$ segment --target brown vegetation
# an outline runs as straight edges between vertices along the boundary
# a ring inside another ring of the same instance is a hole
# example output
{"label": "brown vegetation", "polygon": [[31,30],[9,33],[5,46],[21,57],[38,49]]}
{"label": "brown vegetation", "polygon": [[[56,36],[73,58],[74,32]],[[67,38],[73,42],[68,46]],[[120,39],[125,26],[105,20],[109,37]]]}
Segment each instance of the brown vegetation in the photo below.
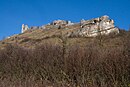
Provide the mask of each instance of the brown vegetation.
{"label": "brown vegetation", "polygon": [[[17,46],[19,45],[17,44],[8,44],[5,48],[0,50],[0,87],[128,87],[130,84],[130,32],[121,31],[120,35],[100,36],[98,37],[85,44],[82,48],[82,46],[78,44],[68,45],[68,41],[71,39],[59,37],[62,41],[62,45],[47,43],[45,43],[41,45],[36,45],[34,49]],[[23,44],[23,42],[27,42],[31,39],[27,39],[22,41]]]}

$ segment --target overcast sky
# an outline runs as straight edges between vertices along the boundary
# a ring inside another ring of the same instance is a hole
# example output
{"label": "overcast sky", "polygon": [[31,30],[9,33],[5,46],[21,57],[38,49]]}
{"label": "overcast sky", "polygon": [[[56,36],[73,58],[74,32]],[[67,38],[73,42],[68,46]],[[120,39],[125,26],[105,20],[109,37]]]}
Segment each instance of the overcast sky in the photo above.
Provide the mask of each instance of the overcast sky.
{"label": "overcast sky", "polygon": [[60,19],[65,20],[70,20],[74,22],[78,22],[79,21],[82,19],[89,19],[99,17],[105,15],[107,15],[111,18],[115,20],[115,25],[123,29],[127,29],[126,30],[130,27],[130,0],[0,0],[0,39],[1,39],[14,34],[19,34],[21,31],[21,25],[23,24],[27,24],[30,26],[40,26],[48,23],[54,20]]}

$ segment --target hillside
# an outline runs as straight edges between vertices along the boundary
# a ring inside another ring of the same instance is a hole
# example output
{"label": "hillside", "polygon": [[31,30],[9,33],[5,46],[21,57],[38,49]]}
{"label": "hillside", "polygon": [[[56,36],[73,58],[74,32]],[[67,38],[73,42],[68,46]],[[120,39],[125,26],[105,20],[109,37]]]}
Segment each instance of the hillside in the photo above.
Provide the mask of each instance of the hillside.
{"label": "hillside", "polygon": [[[76,44],[83,46],[84,46],[95,41],[95,39],[98,37],[102,36],[103,37],[110,36],[110,38],[113,33],[115,36],[119,34],[119,30],[114,24],[114,20],[110,19],[109,16],[105,16],[107,15],[98,18],[95,18],[90,20],[86,20],[82,19],[79,23],[73,23],[70,21],[59,20],[53,21],[53,22],[46,25],[41,26],[30,27],[30,28],[26,25],[23,24],[22,26],[22,30],[21,34],[19,34],[9,37],[6,39],[0,42],[1,47],[5,46],[8,44],[16,44],[23,47],[32,48],[38,45],[45,43],[51,43],[54,45],[58,45],[56,44],[62,45],[65,40],[67,46],[72,46]],[[112,45],[108,43],[114,42],[113,43],[114,44],[118,43],[118,39],[122,38],[120,37],[116,37],[113,39],[106,40],[104,41],[109,44],[107,46]],[[114,40],[117,39],[117,42],[112,41]],[[97,37],[95,38],[93,37]],[[119,43],[121,43],[120,41]]]}
{"label": "hillside", "polygon": [[[30,27],[30,28],[26,25],[22,25],[22,33],[12,36],[0,41],[0,87],[129,87],[130,85],[130,31],[122,30],[114,26],[114,21],[109,19],[106,15],[102,17],[85,21],[84,19],[79,23],[73,23],[59,20],[43,26],[39,27]],[[104,19],[105,16],[105,21]]]}

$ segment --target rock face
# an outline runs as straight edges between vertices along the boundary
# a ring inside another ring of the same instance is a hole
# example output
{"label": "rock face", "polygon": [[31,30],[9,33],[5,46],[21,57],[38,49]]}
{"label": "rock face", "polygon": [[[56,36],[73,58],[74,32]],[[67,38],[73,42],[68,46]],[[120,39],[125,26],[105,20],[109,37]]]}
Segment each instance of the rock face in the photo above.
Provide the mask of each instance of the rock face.
{"label": "rock face", "polygon": [[80,35],[88,37],[94,37],[100,35],[107,35],[111,33],[119,33],[119,29],[114,26],[114,20],[109,19],[109,16],[105,16],[107,15],[100,17],[101,18],[97,18],[90,20],[81,20],[80,25],[81,23],[81,28],[79,34]]}
{"label": "rock face", "polygon": [[22,24],[22,28],[21,33],[23,33],[29,29],[28,25],[26,25]]}
{"label": "rock face", "polygon": [[[101,35],[109,35],[110,33],[114,33],[118,34],[119,32],[119,30],[116,26],[115,28],[114,21],[115,20],[110,19],[109,16],[106,15],[98,18],[95,18],[90,20],[86,20],[82,19],[79,23],[73,23],[70,21],[60,20],[56,20],[51,23],[50,23],[46,25],[44,25],[40,27],[39,26],[37,27],[38,26],[29,28],[32,29],[46,29],[44,30],[51,29],[64,29],[65,31],[65,29],[69,30],[67,29],[73,30],[73,32],[68,32],[68,35],[66,35],[67,37],[72,36],[76,36],[91,37],[95,37]],[[23,24],[22,27],[22,33],[23,33],[29,29],[28,26]],[[78,26],[78,30],[77,28]]]}

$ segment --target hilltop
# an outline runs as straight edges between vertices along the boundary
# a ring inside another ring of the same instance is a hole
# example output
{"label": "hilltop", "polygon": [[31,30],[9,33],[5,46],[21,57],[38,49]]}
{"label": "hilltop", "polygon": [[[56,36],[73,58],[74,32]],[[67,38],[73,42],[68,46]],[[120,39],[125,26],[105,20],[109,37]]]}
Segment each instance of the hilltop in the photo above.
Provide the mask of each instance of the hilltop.
{"label": "hilltop", "polygon": [[[99,18],[95,18],[90,20],[86,20],[82,19],[79,23],[74,23],[70,21],[60,20],[56,20],[52,22],[47,24],[47,25],[40,26],[36,26],[28,27],[28,26],[23,24],[22,26],[21,33],[16,35],[14,35],[5,39],[0,42],[1,47],[6,46],[8,44],[16,44],[23,47],[29,47],[27,48],[36,47],[34,46],[39,45],[45,43],[51,43],[55,45],[57,44],[62,45],[65,39],[67,44],[68,45],[72,46],[70,45],[78,44],[82,46],[86,45],[88,43],[93,42],[95,38],[102,36],[102,37],[111,36],[113,33],[115,36],[120,34],[120,29],[114,26],[114,20],[110,19],[109,16],[105,16],[107,15],[100,17]],[[110,41],[114,39],[110,39],[109,43]],[[114,44],[114,41],[113,42]]]}

